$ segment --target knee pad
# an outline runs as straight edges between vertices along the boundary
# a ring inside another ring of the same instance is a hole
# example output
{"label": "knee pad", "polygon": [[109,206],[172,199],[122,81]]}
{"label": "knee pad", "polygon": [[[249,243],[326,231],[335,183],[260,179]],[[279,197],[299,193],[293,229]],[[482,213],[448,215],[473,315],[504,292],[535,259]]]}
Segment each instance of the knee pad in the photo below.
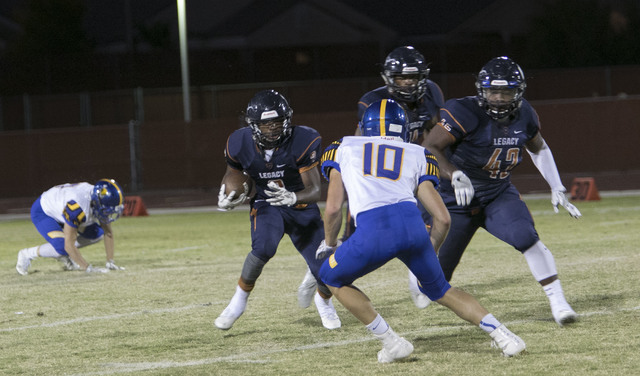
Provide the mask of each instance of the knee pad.
{"label": "knee pad", "polygon": [[535,244],[522,253],[525,258],[536,281],[540,281],[552,276],[557,275],[557,271],[553,255],[551,253],[541,241],[537,241]]}
{"label": "knee pad", "polygon": [[264,266],[267,262],[260,259],[254,255],[250,252],[247,256],[243,265],[241,274],[241,278],[248,284],[253,285],[262,272]]}

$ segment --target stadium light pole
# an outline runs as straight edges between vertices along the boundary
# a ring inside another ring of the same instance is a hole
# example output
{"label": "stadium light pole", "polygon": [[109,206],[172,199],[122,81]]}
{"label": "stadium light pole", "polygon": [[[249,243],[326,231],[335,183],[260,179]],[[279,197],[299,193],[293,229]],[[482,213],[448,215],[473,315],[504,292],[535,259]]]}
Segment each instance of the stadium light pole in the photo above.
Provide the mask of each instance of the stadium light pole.
{"label": "stadium light pole", "polygon": [[187,40],[186,15],[186,0],[177,0],[178,23],[179,29],[179,38],[181,62],[182,82],[183,101],[184,113],[184,121],[188,124],[191,120],[190,96],[189,77],[188,59]]}

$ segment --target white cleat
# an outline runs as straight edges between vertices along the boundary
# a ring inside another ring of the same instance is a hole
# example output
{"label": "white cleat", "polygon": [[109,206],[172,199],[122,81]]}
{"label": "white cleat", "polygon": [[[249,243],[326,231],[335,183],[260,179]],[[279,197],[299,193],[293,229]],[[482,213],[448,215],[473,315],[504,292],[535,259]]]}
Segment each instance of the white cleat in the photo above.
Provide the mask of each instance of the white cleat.
{"label": "white cleat", "polygon": [[408,357],[413,352],[414,348],[411,343],[402,337],[400,337],[390,329],[386,333],[377,337],[383,340],[383,349],[378,352],[377,357],[379,363],[388,363]]}
{"label": "white cleat", "polygon": [[410,295],[414,303],[417,308],[422,309],[426,308],[432,301],[423,293],[419,290],[418,283],[416,276],[409,270],[409,279],[408,283]]}
{"label": "white cleat", "polygon": [[27,275],[31,260],[30,259],[26,254],[26,249],[23,249],[19,251],[18,256],[16,267],[17,272],[22,275]]}
{"label": "white cleat", "polygon": [[552,310],[553,317],[559,326],[563,326],[566,324],[572,323],[576,321],[578,316],[574,310],[567,306],[557,310]]}
{"label": "white cleat", "polygon": [[491,345],[492,347],[501,349],[504,356],[510,357],[518,354],[525,350],[526,346],[523,340],[519,337],[513,333],[507,328],[503,324],[490,333],[490,335],[493,340]]}
{"label": "white cleat", "polygon": [[298,303],[301,308],[308,308],[310,305],[316,291],[317,286],[317,282],[315,278],[311,272],[309,268],[308,268],[303,280],[298,289],[297,295]]}
{"label": "white cleat", "polygon": [[235,322],[242,314],[236,316],[236,315],[232,314],[230,309],[227,307],[220,315],[214,322],[215,326],[219,329],[224,330],[228,330],[232,327]]}
{"label": "white cleat", "polygon": [[315,293],[314,299],[316,306],[321,318],[323,326],[327,329],[331,330],[336,329],[341,327],[341,321],[338,316],[334,306],[331,299],[326,300],[321,297],[319,293]]}

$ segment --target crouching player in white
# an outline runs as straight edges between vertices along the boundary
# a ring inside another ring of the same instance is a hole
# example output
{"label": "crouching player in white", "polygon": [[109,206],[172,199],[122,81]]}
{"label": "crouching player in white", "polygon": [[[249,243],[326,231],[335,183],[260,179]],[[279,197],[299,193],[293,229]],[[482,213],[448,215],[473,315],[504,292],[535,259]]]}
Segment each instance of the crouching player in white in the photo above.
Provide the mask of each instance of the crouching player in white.
{"label": "crouching player in white", "polygon": [[[437,159],[421,146],[406,143],[406,115],[402,107],[392,100],[383,100],[373,104],[366,110],[360,123],[363,137],[345,137],[329,146],[322,156],[322,172],[329,181],[324,223],[325,239],[317,251],[318,258],[334,252],[323,264],[320,270],[320,277],[338,300],[382,342],[383,348],[378,354],[378,361],[384,363],[407,357],[413,352],[413,345],[395,333],[374,308],[367,295],[352,284],[355,280],[379,268],[394,258],[401,260],[418,279],[421,291],[431,299],[450,309],[459,316],[486,331],[506,356],[517,355],[525,349],[525,343],[502,324],[472,296],[449,285],[438,262],[437,251],[446,236],[450,223],[450,216],[436,188],[439,183]],[[349,198],[351,216],[355,217],[356,229],[353,235],[339,246],[337,237],[341,227],[343,203],[346,193]],[[426,229],[414,193],[433,217],[433,226],[430,235]]]}
{"label": "crouching player in white", "polygon": [[[111,224],[122,214],[124,198],[122,191],[116,181],[111,179],[101,179],[94,185],[85,182],[79,183],[57,185],[44,192],[33,204],[31,210],[31,219],[37,230],[45,239],[47,243],[37,246],[20,250],[16,267],[17,272],[22,275],[27,275],[32,260],[38,257],[55,258],[63,264],[64,270],[84,270],[88,272],[107,272],[111,270],[125,270],[114,263],[114,240]],[[104,243],[106,255],[106,268],[94,267],[85,260],[78,249],[85,246],[96,243],[104,238]]]}

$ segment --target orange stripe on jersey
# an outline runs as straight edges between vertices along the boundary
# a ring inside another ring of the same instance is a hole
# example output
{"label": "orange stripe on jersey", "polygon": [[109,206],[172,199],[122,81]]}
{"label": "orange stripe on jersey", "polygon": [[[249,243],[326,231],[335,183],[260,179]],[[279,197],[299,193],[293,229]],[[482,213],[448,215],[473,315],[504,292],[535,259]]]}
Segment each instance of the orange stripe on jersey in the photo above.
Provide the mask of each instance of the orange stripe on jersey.
{"label": "orange stripe on jersey", "polygon": [[298,161],[304,157],[309,149],[313,144],[316,140],[321,139],[320,135],[313,140],[311,142],[304,151],[301,155],[297,160]]}
{"label": "orange stripe on jersey", "polygon": [[303,167],[299,169],[299,173],[301,173],[301,174],[312,169],[316,167],[319,163],[318,160],[311,165]]}
{"label": "orange stripe on jersey", "polygon": [[450,117],[454,120],[456,124],[458,124],[462,131],[466,134],[467,132],[461,124],[451,113],[451,112],[444,108],[443,107],[442,111],[444,111],[449,114]]}
{"label": "orange stripe on jersey", "polygon": [[226,157],[227,157],[233,161],[237,163],[240,163],[232,157],[231,156],[229,152],[229,144],[230,136],[227,140],[226,145]]}

